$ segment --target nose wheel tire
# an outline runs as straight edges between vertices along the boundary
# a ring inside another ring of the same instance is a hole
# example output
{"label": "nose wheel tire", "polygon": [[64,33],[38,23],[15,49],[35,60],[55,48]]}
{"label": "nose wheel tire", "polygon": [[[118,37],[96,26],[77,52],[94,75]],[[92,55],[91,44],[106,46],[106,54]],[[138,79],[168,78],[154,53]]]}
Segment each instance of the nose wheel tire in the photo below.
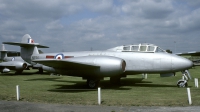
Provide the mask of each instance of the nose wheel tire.
{"label": "nose wheel tire", "polygon": [[188,85],[186,80],[179,80],[177,83],[177,87],[182,88],[189,86]]}

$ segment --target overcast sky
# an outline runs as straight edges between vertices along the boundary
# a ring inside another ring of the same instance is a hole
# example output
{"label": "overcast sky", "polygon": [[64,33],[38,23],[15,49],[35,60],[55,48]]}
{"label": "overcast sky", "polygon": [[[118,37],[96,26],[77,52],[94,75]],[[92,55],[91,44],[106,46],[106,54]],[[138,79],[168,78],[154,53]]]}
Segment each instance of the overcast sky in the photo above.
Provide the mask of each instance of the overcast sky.
{"label": "overcast sky", "polygon": [[[41,50],[45,52],[77,51],[88,50],[104,50],[121,45],[141,43],[151,43],[159,46],[164,49],[169,49],[175,52],[179,52],[200,51],[200,0],[0,0],[0,42],[20,42],[23,35],[28,34],[32,37],[35,42],[40,44],[49,46],[51,48]],[[17,47],[6,45],[7,50],[19,50],[19,47]]]}

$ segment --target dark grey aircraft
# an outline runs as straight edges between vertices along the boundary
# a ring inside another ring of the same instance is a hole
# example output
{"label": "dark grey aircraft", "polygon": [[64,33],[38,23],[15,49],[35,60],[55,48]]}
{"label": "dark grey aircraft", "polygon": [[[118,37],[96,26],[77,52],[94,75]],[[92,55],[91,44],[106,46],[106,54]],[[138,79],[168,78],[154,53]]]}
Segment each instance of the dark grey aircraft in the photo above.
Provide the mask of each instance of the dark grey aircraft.
{"label": "dark grey aircraft", "polygon": [[[44,71],[48,71],[54,73],[63,74],[71,76],[76,76],[84,78],[82,79],[87,79],[87,84],[90,88],[94,88],[98,86],[99,81],[106,77],[110,77],[110,82],[120,82],[120,78],[128,75],[132,75],[144,73],[148,73],[149,74],[154,73],[158,73],[162,75],[170,75],[180,71],[186,76],[187,74],[190,78],[189,72],[187,70],[192,67],[193,63],[189,60],[179,56],[167,53],[159,47],[152,44],[148,44],[126,45],[116,47],[103,51],[90,51],[68,52],[52,53],[38,54],[38,47],[46,47],[34,42],[30,36],[27,34],[22,37],[22,41],[20,43],[12,42],[4,42],[4,44],[7,44],[21,46],[21,57],[26,61],[31,64],[35,64],[40,63]],[[177,83],[181,87],[187,86],[187,81],[181,80]]]}

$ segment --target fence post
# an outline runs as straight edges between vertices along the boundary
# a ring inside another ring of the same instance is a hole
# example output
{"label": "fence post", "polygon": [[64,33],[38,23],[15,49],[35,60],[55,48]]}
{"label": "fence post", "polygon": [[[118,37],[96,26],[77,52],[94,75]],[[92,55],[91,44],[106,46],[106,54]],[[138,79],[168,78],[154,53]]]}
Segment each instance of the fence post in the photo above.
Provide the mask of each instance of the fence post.
{"label": "fence post", "polygon": [[98,103],[100,106],[101,102],[101,89],[102,88],[98,87]]}
{"label": "fence post", "polygon": [[19,85],[16,85],[16,90],[17,100],[18,102],[20,98],[20,94]]}
{"label": "fence post", "polygon": [[199,88],[198,87],[198,78],[195,78],[195,87]]}
{"label": "fence post", "polygon": [[192,102],[191,97],[190,88],[187,88],[188,98],[189,103],[191,106]]}

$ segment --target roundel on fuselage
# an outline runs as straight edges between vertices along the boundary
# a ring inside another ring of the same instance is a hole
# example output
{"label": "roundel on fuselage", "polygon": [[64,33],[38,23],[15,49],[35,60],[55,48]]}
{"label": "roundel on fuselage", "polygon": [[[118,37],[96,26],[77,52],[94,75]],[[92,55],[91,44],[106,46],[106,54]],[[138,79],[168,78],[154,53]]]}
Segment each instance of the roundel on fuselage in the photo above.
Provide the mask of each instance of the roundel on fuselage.
{"label": "roundel on fuselage", "polygon": [[15,57],[14,56],[11,60],[11,61],[15,61]]}
{"label": "roundel on fuselage", "polygon": [[62,54],[57,54],[55,57],[55,59],[64,59],[64,55]]}

